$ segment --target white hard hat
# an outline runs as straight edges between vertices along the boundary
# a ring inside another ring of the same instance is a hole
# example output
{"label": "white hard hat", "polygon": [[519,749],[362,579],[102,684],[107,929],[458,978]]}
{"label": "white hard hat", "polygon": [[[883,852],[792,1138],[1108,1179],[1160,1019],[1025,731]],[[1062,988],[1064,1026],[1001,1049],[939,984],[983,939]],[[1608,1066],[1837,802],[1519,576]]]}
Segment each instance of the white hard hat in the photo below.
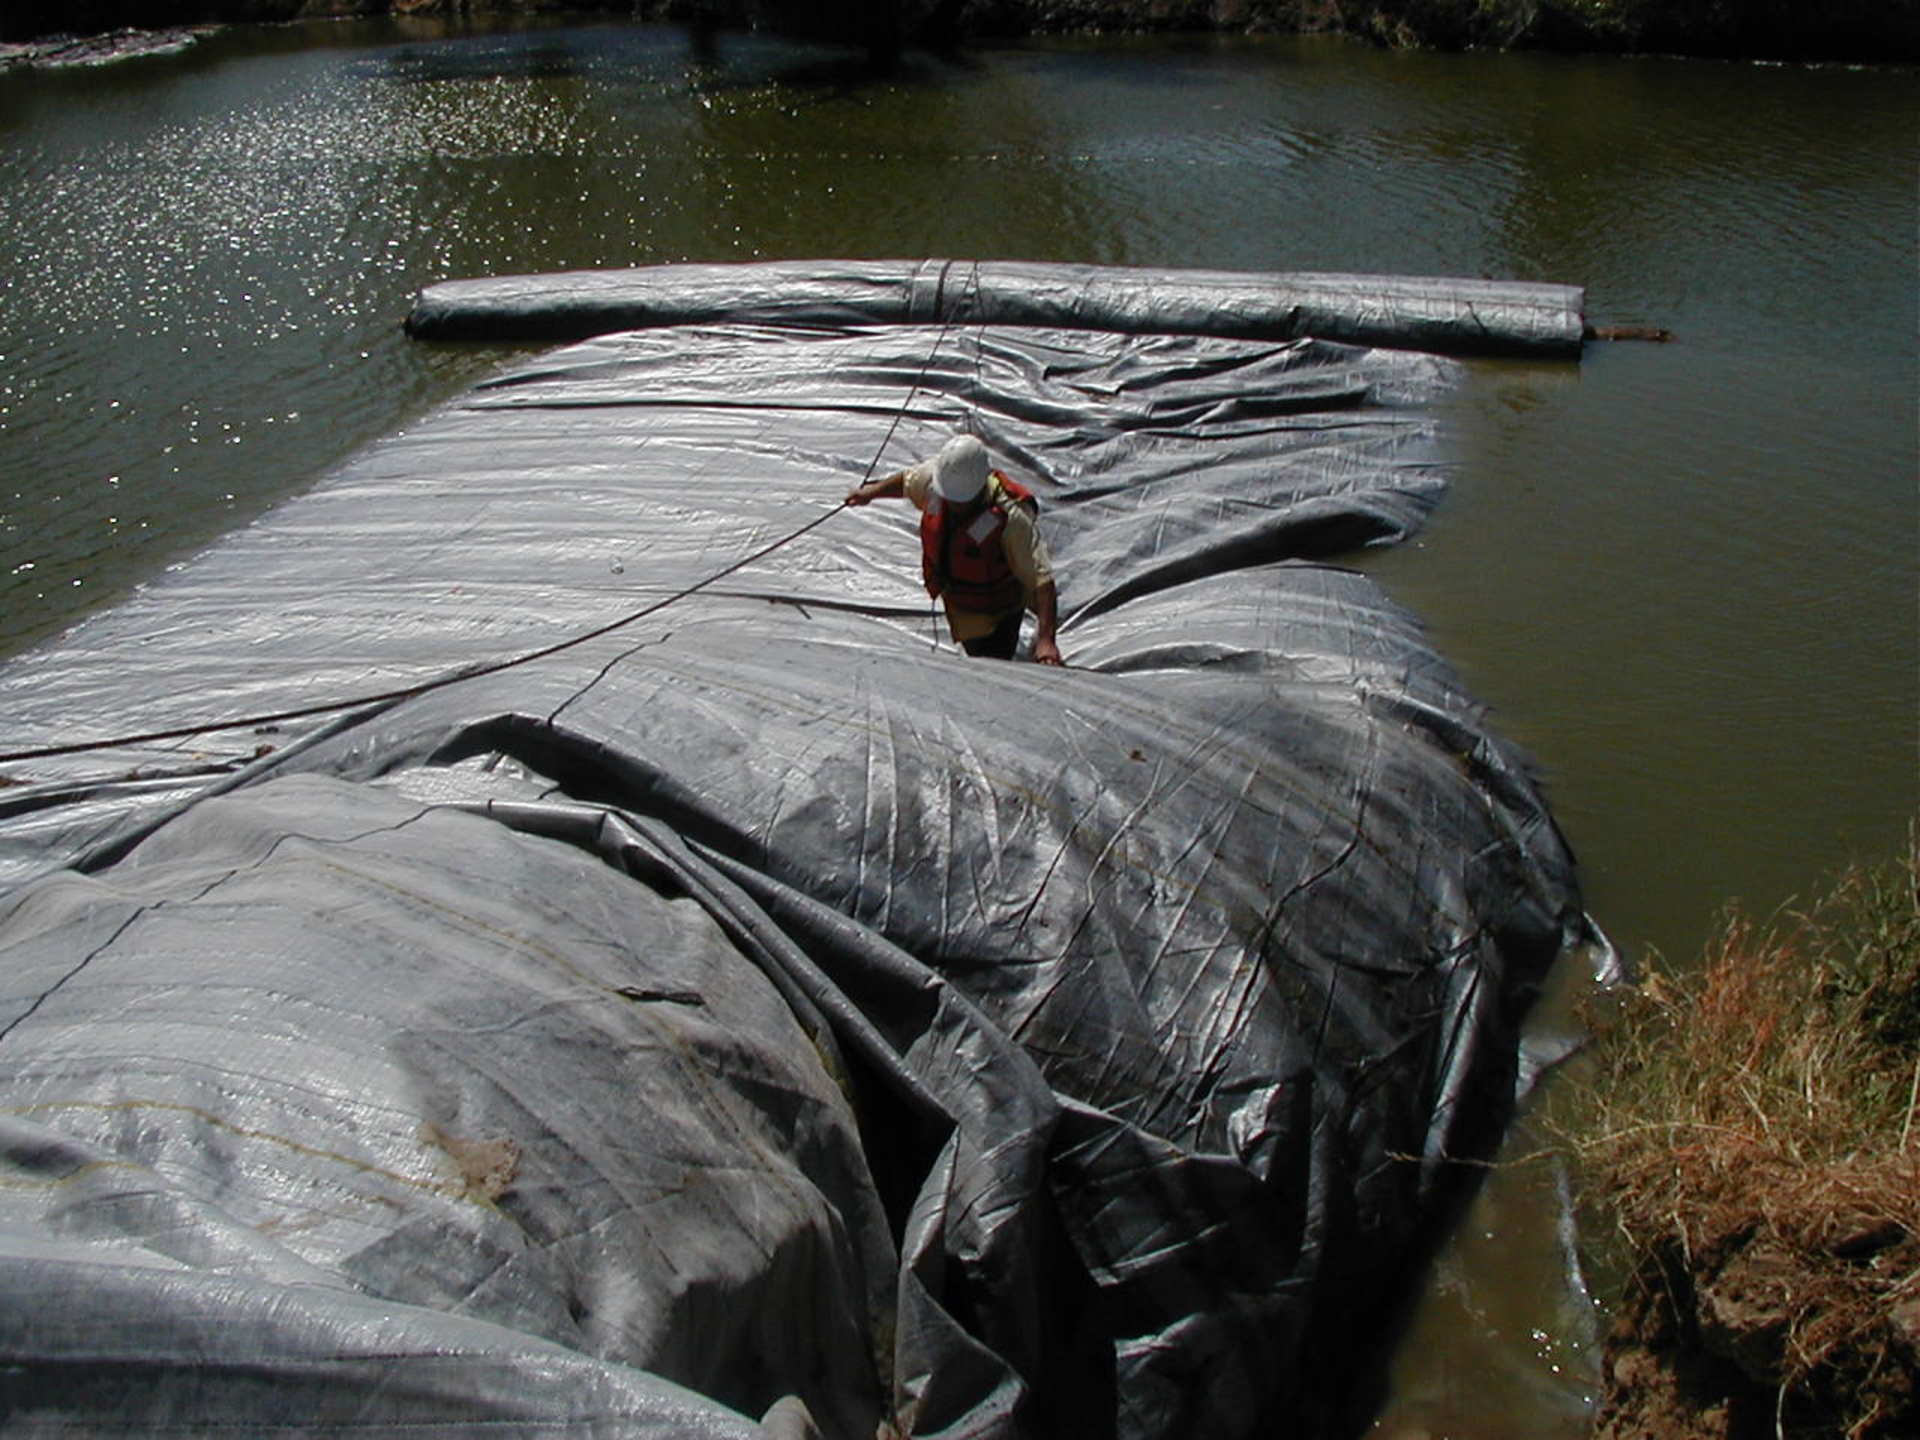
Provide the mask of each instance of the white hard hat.
{"label": "white hard hat", "polygon": [[989,464],[987,453],[978,439],[968,435],[960,435],[949,441],[935,457],[932,466],[933,490],[947,503],[964,504],[977,498],[986,486]]}

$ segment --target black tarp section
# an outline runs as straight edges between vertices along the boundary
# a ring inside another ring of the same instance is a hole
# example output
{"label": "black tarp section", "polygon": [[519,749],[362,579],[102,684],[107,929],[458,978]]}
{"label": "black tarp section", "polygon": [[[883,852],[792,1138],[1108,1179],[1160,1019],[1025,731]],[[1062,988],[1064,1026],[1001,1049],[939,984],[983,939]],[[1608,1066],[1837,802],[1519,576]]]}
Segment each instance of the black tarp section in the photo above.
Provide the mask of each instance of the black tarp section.
{"label": "black tarp section", "polygon": [[783,1397],[799,1397],[826,1434],[1157,1437],[1323,1434],[1448,1197],[1452,1156],[1485,1154],[1513,1095],[1518,1018],[1543,972],[1587,933],[1571,859],[1526,768],[1404,613],[1334,556],[1415,530],[1445,485],[1431,403],[1453,379],[1449,361],[1327,344],[942,325],[871,327],[684,326],[608,337],[545,357],[472,392],[73,634],[0,667],[9,750],[375,693],[560,642],[698,583],[833,510],[851,484],[930,452],[963,424],[1038,492],[1060,579],[1067,671],[960,658],[930,623],[907,506],[852,509],[645,619],[541,659],[331,720],[17,764],[0,796],[1,1406],[20,1429],[463,1433],[486,1422],[616,1433],[742,1434]]}

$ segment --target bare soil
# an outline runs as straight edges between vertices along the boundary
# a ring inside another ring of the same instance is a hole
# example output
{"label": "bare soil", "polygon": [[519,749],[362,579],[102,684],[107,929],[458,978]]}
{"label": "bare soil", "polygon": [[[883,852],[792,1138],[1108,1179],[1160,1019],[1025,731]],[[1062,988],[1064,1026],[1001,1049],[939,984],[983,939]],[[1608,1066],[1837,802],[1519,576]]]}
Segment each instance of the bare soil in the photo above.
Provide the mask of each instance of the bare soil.
{"label": "bare soil", "polygon": [[[1864,1298],[1850,1271],[1920,1276],[1920,1240],[1882,1227],[1866,1226],[1842,1254],[1802,1255],[1764,1234],[1729,1237],[1688,1257],[1672,1246],[1644,1264],[1608,1337],[1603,1358],[1603,1396],[1594,1431],[1595,1440],[1773,1440],[1784,1437],[1904,1437],[1920,1434],[1920,1293],[1886,1306]],[[1825,1332],[1842,1338],[1810,1367],[1795,1352],[1795,1344]]]}

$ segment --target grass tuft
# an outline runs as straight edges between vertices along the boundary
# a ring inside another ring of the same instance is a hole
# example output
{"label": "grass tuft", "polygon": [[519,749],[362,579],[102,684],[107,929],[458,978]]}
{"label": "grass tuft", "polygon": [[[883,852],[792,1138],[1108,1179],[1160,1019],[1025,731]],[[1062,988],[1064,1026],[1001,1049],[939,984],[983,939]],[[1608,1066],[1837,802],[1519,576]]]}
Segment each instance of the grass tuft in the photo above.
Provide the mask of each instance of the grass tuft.
{"label": "grass tuft", "polygon": [[1672,1345],[1712,1355],[1712,1365],[1764,1397],[1772,1434],[1894,1435],[1920,1419],[1913,1376],[1920,1363],[1920,858],[1920,837],[1895,862],[1851,871],[1807,909],[1785,909],[1764,925],[1731,909],[1698,967],[1683,971],[1654,956],[1645,979],[1601,1021],[1590,1071],[1558,1125],[1577,1154],[1586,1200],[1610,1217],[1643,1304],[1672,1322]]}

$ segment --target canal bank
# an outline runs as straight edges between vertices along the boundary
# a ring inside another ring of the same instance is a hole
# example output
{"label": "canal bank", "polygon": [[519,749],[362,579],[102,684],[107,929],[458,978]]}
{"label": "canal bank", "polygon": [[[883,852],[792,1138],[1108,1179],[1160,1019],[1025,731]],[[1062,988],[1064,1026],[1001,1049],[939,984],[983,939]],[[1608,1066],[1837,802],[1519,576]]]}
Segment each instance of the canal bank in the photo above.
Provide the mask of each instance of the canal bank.
{"label": "canal bank", "polygon": [[[757,28],[859,44],[890,55],[904,45],[958,46],[1030,35],[1077,33],[1344,33],[1390,48],[1491,49],[1883,64],[1920,64],[1920,7],[1906,0],[1884,5],[1855,0],[1817,6],[1784,0],[1730,6],[1705,0],[1285,0],[876,0],[852,6],[797,5],[773,0],[412,0],[18,0],[0,20],[0,43],[210,24],[273,23],[325,17],[602,13],[702,27]],[[61,63],[60,46],[12,57]]]}

